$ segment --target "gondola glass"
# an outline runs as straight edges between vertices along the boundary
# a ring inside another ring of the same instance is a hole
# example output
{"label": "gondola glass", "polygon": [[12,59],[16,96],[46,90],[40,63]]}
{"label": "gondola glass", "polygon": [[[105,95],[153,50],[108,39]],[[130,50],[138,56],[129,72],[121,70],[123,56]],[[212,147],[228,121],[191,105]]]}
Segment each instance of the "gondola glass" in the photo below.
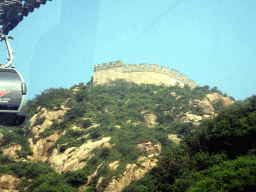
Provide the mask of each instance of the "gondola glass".
{"label": "gondola glass", "polygon": [[0,113],[19,113],[23,105],[25,99],[26,91],[26,86],[22,77],[18,71],[16,69],[12,68],[0,68]]}

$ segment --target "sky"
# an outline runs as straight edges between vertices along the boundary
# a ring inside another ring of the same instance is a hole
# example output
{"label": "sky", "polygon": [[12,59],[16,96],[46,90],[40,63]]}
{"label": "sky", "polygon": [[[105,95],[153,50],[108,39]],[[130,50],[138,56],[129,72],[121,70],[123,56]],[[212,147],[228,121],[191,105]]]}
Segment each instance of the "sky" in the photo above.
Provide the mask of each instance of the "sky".
{"label": "sky", "polygon": [[[74,1],[64,0],[52,0],[36,9],[21,21],[16,28],[9,32],[9,36],[14,36],[13,40],[9,39],[12,50],[15,54],[13,64],[23,77],[27,87],[26,100],[34,99],[35,95],[40,95],[44,90],[52,88],[69,88],[76,84],[89,82],[93,74],[94,65],[120,60],[127,64],[137,64],[141,63],[156,64],[174,69],[187,76],[200,86],[210,85],[210,89],[216,87],[224,93],[238,100],[242,100],[255,94],[256,86],[256,53],[256,24],[256,0],[243,1],[235,0],[146,0],[78,0]],[[7,49],[3,40],[0,44],[0,62],[4,64],[7,53]]]}

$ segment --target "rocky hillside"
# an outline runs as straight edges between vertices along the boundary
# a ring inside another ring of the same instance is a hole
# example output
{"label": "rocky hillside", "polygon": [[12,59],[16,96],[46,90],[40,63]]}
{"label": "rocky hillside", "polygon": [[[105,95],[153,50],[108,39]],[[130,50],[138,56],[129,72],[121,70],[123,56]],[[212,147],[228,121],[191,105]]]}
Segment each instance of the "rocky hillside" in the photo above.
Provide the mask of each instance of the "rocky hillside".
{"label": "rocky hillside", "polygon": [[[160,157],[164,156],[168,149],[177,147],[189,136],[195,136],[201,131],[200,124],[208,119],[213,119],[218,116],[220,110],[234,104],[234,99],[214,88],[210,90],[208,86],[191,90],[187,86],[183,89],[177,86],[169,87],[150,85],[138,85],[131,83],[116,81],[112,86],[87,86],[80,84],[69,89],[53,89],[47,90],[34,99],[27,102],[23,110],[28,117],[24,124],[18,127],[1,127],[1,161],[9,164],[1,172],[0,187],[1,191],[18,191],[22,189],[29,191],[43,191],[44,187],[53,188],[49,191],[123,191],[127,186],[144,177],[147,172],[157,165]],[[53,182],[49,179],[45,180],[45,176],[59,179]]]}

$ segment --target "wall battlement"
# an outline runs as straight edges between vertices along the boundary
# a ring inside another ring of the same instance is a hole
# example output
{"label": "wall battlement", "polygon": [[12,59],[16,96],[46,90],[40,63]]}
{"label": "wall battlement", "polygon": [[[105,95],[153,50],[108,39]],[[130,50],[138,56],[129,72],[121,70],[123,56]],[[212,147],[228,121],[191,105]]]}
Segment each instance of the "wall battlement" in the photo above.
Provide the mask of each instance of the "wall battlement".
{"label": "wall battlement", "polygon": [[192,89],[196,87],[196,83],[190,79],[188,82],[188,77],[181,72],[179,77],[179,71],[172,69],[170,71],[169,67],[161,66],[154,64],[149,64],[149,68],[145,63],[135,64],[129,64],[127,69],[127,65],[123,63],[121,59],[115,62],[103,63],[101,67],[100,64],[95,65],[94,68],[93,84],[103,84],[108,82],[108,80],[123,79],[132,82],[140,84],[142,83],[147,84],[156,84],[158,85],[162,83],[169,85],[174,85],[178,82],[183,87],[185,83],[190,86]]}

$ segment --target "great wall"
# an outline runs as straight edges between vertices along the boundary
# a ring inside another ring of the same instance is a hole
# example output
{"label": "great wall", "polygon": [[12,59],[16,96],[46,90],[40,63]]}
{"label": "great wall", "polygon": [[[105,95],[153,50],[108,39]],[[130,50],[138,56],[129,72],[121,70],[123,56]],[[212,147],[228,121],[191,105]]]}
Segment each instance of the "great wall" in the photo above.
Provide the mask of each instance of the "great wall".
{"label": "great wall", "polygon": [[129,82],[133,82],[139,84],[154,84],[159,85],[163,84],[167,86],[173,86],[177,84],[182,87],[186,84],[190,86],[192,89],[196,87],[196,83],[190,79],[188,82],[188,77],[181,73],[179,77],[179,72],[171,68],[171,72],[168,67],[161,66],[161,69],[159,69],[159,65],[155,64],[149,64],[149,69],[147,64],[143,63],[139,63],[139,69],[137,64],[129,64],[127,69],[126,63],[125,65],[122,61],[123,60],[119,60],[114,62],[104,63],[102,65],[98,64],[94,66],[94,74],[92,79],[93,85],[101,84],[102,85],[109,82],[109,80],[124,79]]}

